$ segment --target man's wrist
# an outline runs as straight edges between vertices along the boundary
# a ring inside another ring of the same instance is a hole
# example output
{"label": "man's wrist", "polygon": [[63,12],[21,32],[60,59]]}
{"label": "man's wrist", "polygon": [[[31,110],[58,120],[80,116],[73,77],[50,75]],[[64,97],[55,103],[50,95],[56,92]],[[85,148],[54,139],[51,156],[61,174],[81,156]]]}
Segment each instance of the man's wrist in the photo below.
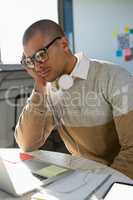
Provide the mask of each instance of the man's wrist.
{"label": "man's wrist", "polygon": [[35,82],[35,84],[34,88],[35,92],[42,94],[44,93],[44,90],[45,86],[44,85],[40,85]]}
{"label": "man's wrist", "polygon": [[28,101],[32,107],[36,108],[36,109],[41,111],[42,112],[46,106],[47,99],[47,95],[45,94],[46,93],[42,94],[38,92],[36,92],[33,88],[33,90],[29,98],[28,97]]}

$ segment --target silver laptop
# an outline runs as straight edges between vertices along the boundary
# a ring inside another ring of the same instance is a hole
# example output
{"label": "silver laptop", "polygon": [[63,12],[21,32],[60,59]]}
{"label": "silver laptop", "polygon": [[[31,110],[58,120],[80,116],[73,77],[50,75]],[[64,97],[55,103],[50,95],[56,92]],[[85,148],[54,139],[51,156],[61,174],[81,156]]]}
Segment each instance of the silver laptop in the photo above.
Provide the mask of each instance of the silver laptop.
{"label": "silver laptop", "polygon": [[30,160],[23,161],[16,163],[16,164],[9,161],[7,161],[3,160],[0,156],[0,190],[3,190],[15,196],[20,196],[24,194],[33,190],[38,189],[42,186],[50,183],[66,175],[73,170],[66,170],[66,171],[55,176],[47,177],[43,175],[43,176],[38,174],[37,172],[46,168],[51,165],[50,163],[46,163],[42,161],[34,159]]}

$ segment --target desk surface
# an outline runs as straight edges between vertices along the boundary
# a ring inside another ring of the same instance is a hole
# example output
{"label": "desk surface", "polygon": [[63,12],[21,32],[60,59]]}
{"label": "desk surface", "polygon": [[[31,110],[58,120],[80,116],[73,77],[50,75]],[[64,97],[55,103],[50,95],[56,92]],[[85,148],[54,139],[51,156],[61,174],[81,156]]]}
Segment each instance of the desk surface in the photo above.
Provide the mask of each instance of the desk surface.
{"label": "desk surface", "polygon": [[[41,160],[45,160],[47,162],[54,164],[59,165],[73,169],[76,169],[89,170],[93,173],[97,171],[100,173],[103,173],[103,171],[109,174],[112,174],[111,178],[110,178],[104,186],[100,188],[97,192],[98,197],[100,198],[104,192],[105,191],[106,191],[110,184],[115,181],[122,181],[130,183],[133,183],[133,180],[129,179],[128,177],[117,171],[111,168],[101,164],[94,161],[85,159],[80,157],[72,156],[68,154],[53,152],[49,151],[45,151],[39,150],[41,151],[35,151],[29,154],[36,156],[34,157],[36,157]],[[2,149],[1,147],[0,152],[0,154],[8,159],[9,157],[15,159],[19,159],[19,152],[21,152],[21,150],[19,149]],[[29,194],[22,196],[24,197],[15,198],[1,191],[0,192],[0,200],[5,200],[3,199],[10,200],[14,199],[19,200],[30,200],[31,194],[30,192]]]}

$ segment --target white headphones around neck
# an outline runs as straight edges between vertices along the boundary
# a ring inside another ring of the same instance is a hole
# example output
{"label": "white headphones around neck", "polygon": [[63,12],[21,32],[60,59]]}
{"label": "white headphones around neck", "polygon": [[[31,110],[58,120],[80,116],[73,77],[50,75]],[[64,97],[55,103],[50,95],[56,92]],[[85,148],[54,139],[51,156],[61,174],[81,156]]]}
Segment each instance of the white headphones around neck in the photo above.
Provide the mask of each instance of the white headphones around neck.
{"label": "white headphones around neck", "polygon": [[72,87],[72,86],[74,82],[73,77],[71,75],[65,74],[61,76],[58,81],[59,87],[60,88],[66,90],[67,90]]}

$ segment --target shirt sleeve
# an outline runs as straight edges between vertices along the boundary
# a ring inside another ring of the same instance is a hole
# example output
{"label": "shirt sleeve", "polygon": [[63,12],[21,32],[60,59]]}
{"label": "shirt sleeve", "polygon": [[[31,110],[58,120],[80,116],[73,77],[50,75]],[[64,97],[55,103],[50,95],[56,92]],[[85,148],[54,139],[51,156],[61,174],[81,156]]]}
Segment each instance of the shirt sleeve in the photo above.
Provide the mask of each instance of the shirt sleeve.
{"label": "shirt sleeve", "polygon": [[115,158],[111,166],[112,167],[120,171],[125,174],[131,178],[133,178],[133,78],[131,74],[130,74],[126,71],[123,69],[119,68],[115,70],[113,74],[112,72],[112,76],[109,82],[108,98],[112,108],[114,123],[115,121],[115,125],[118,136],[120,146],[120,150],[118,154]]}
{"label": "shirt sleeve", "polygon": [[25,106],[23,109],[16,126],[15,134],[16,142],[18,143],[19,147],[23,149],[25,151],[31,151],[35,150],[44,144],[44,143],[54,127],[55,126],[52,113],[51,112],[47,103],[47,94],[45,94],[43,95],[33,90],[31,96],[29,97]]}

